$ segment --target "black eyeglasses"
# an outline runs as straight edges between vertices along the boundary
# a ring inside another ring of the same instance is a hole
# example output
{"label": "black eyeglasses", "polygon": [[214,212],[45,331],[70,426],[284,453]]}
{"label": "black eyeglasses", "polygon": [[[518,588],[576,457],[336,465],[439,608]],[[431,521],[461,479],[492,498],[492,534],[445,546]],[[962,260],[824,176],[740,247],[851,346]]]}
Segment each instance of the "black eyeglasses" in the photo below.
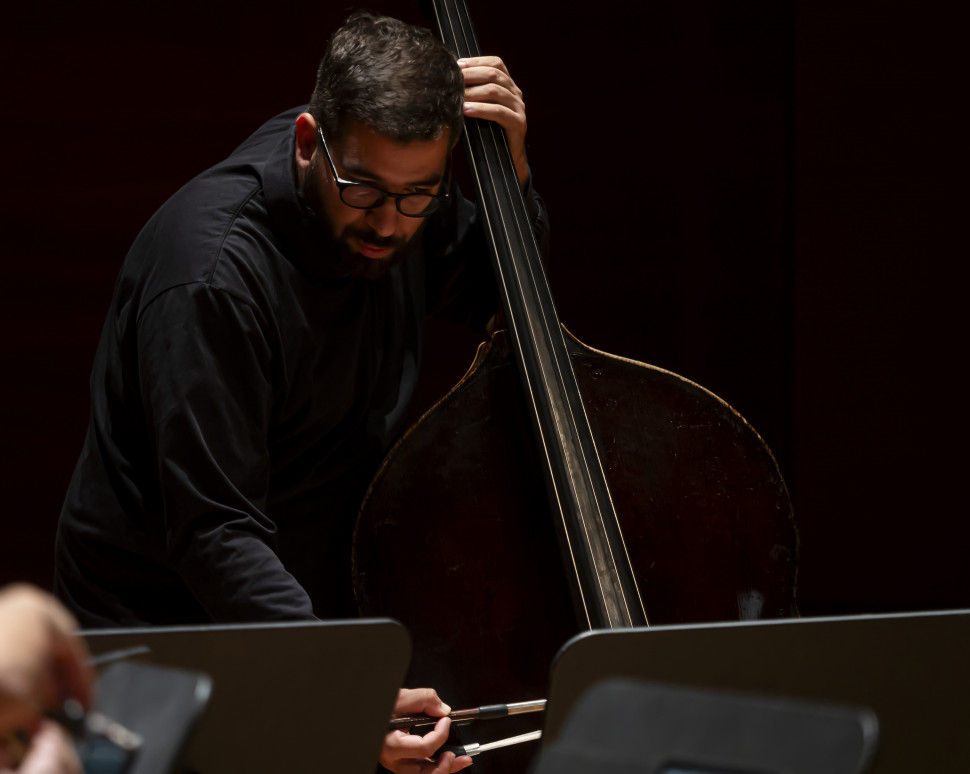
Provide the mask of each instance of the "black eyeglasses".
{"label": "black eyeglasses", "polygon": [[385,191],[369,183],[345,180],[339,176],[322,131],[322,127],[318,123],[318,133],[342,201],[348,206],[359,209],[371,209],[379,207],[389,198],[394,199],[397,210],[403,215],[410,217],[424,217],[434,212],[449,199],[447,180],[444,186],[445,193],[440,195],[424,193],[397,194]]}

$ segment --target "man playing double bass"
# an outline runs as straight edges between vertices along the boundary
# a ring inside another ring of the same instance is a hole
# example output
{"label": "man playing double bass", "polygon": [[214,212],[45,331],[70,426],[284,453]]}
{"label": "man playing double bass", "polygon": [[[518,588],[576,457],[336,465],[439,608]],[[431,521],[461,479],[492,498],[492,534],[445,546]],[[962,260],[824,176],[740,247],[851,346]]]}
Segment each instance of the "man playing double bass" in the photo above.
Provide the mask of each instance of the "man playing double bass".
{"label": "man playing double bass", "polygon": [[[522,96],[501,60],[490,56],[459,62],[427,30],[359,11],[332,35],[309,104],[272,118],[225,160],[195,178],[168,200],[142,229],[123,264],[91,375],[91,415],[87,436],[61,513],[56,546],[55,590],[86,627],[288,620],[354,616],[350,591],[350,539],[359,503],[383,455],[401,432],[420,366],[424,315],[441,314],[481,328],[498,307],[486,247],[475,207],[461,196],[450,175],[451,155],[466,115],[495,121],[505,129],[539,245],[549,240],[544,207],[531,186],[524,145],[526,120]],[[381,761],[392,769],[455,771],[471,762],[445,754],[437,765],[421,760],[445,738],[448,720],[425,737],[389,734]],[[403,691],[397,711],[443,714],[448,710],[431,690]]]}

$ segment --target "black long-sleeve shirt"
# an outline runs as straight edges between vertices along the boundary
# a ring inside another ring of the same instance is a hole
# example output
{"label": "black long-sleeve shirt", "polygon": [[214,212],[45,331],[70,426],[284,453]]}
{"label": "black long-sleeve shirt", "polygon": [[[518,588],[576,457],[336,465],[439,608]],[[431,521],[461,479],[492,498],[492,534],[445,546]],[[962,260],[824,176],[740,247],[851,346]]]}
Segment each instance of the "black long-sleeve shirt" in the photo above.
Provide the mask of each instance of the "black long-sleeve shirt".
{"label": "black long-sleeve shirt", "polygon": [[[222,621],[260,621],[348,615],[350,538],[355,516],[366,487],[386,449],[400,433],[421,360],[423,322],[426,312],[438,312],[481,326],[496,307],[494,284],[474,206],[455,192],[452,205],[434,214],[402,263],[380,280],[335,279],[322,268],[320,253],[332,248],[306,220],[292,173],[297,108],[269,121],[224,161],[185,185],[154,215],[136,239],[120,272],[91,373],[91,423],[63,508],[56,542],[55,589],[86,627]],[[545,211],[530,185],[526,199],[540,246],[548,243]]]}

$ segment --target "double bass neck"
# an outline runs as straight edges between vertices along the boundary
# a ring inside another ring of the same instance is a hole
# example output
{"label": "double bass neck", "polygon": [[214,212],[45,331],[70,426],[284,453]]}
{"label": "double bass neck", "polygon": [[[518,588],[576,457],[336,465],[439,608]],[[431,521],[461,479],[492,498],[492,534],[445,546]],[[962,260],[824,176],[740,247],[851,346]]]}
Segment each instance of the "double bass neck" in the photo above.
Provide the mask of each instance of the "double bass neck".
{"label": "double bass neck", "polygon": [[[545,480],[545,485],[579,622],[585,629],[614,628],[647,625],[647,618],[572,363],[566,336],[558,317],[503,129],[493,122],[466,117],[463,140],[479,202],[512,347]],[[434,0],[435,17],[442,41],[461,58],[481,56],[465,0]]]}

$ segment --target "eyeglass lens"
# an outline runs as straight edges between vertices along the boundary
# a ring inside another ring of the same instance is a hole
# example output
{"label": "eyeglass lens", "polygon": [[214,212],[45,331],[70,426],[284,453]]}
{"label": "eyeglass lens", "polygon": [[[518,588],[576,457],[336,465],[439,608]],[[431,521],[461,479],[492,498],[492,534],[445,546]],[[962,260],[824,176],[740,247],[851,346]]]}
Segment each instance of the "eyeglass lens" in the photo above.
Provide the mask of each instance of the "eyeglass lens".
{"label": "eyeglass lens", "polygon": [[[355,208],[366,209],[378,206],[383,203],[387,196],[384,192],[365,184],[359,184],[342,188],[341,197],[345,204]],[[395,197],[398,210],[404,215],[413,216],[419,216],[427,214],[435,210],[438,204],[437,198],[431,195],[421,194],[411,194],[399,197]]]}

